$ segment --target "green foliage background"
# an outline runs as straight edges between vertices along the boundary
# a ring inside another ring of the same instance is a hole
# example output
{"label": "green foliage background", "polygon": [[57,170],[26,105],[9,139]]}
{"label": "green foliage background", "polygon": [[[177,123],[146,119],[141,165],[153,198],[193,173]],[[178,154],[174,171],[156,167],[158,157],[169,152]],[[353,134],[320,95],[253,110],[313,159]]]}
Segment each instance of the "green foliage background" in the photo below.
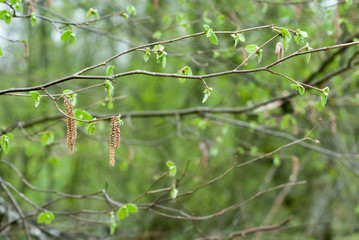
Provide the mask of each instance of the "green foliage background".
{"label": "green foliage background", "polygon": [[[1,160],[15,165],[32,185],[40,188],[81,195],[106,189],[111,198],[128,204],[145,191],[162,174],[167,171],[166,161],[172,161],[177,166],[177,179],[184,174],[179,183],[179,194],[189,191],[220,175],[234,164],[247,161],[307,135],[320,141],[317,151],[298,145],[279,151],[279,163],[273,165],[273,156],[235,170],[219,181],[186,197],[164,202],[164,205],[185,211],[196,216],[210,215],[236,203],[240,203],[262,190],[288,182],[292,173],[292,156],[299,158],[298,180],[305,180],[306,184],[293,187],[276,213],[270,225],[276,225],[291,215],[291,223],[279,231],[264,233],[261,239],[356,239],[358,235],[358,178],[359,174],[358,151],[358,65],[353,66],[315,86],[322,88],[329,85],[330,91],[326,108],[320,107],[320,94],[312,90],[283,101],[274,109],[248,111],[241,114],[189,115],[177,116],[141,117],[122,118],[124,124],[121,128],[121,146],[116,152],[116,168],[108,167],[108,155],[109,121],[97,122],[94,135],[86,135],[87,124],[78,127],[78,137],[73,155],[66,148],[66,122],[58,119],[42,122],[26,129],[28,137],[18,128],[11,132],[9,153],[1,153]],[[293,30],[300,29],[307,32],[309,45],[315,49],[358,39],[358,5],[349,3],[331,6],[325,2],[314,1],[302,5],[248,1],[186,1],[114,1],[101,1],[53,1],[51,8],[43,1],[37,1],[36,14],[73,22],[83,22],[89,8],[97,9],[100,17],[109,14],[126,12],[126,7],[131,3],[138,12],[126,18],[117,15],[80,28],[72,26],[77,39],[73,45],[60,40],[61,33],[68,30],[67,25],[57,24],[59,32],[50,23],[40,19],[33,28],[29,18],[13,18],[11,24],[0,21],[0,35],[8,39],[26,40],[29,47],[29,58],[23,58],[23,43],[12,43],[2,38],[0,44],[4,55],[0,57],[0,89],[34,86],[67,76],[134,46],[204,31],[203,25],[207,24],[214,30],[235,30],[271,24]],[[163,78],[140,75],[132,75],[116,79],[114,94],[114,105],[111,110],[106,105],[108,98],[104,87],[92,89],[78,93],[76,108],[85,109],[94,116],[107,116],[121,113],[192,108],[204,106],[212,108],[233,107],[247,107],[287,95],[293,91],[288,80],[266,72],[247,74],[233,74],[205,80],[213,92],[206,102],[202,104],[204,86],[200,81],[188,79],[183,84],[175,78]],[[201,236],[199,232],[212,236],[226,236],[235,231],[261,226],[280,191],[276,190],[262,195],[234,211],[203,221],[191,221],[170,219],[142,209],[117,223],[115,234],[110,236],[109,224],[81,222],[66,215],[56,214],[56,211],[109,210],[106,201],[64,199],[50,206],[48,210],[54,212],[55,218],[48,227],[76,234],[79,240],[90,236],[101,239],[193,239]],[[114,74],[137,69],[169,73],[174,73],[186,66],[190,66],[194,75],[206,74],[234,69],[243,61],[239,48],[252,44],[261,45],[275,34],[270,28],[243,33],[246,41],[235,46],[231,35],[218,34],[218,45],[213,45],[205,35],[164,45],[167,53],[167,64],[164,69],[157,63],[153,52],[147,62],[143,62],[143,52],[137,51],[112,61]],[[308,65],[304,55],[287,60],[273,69],[300,82],[320,79],[347,65],[350,58],[357,60],[358,45],[347,48],[315,53]],[[46,97],[42,98],[39,107],[35,108],[31,97],[1,95],[0,127],[3,132],[10,126],[60,115],[52,101]],[[9,166],[1,162],[0,176],[20,190],[31,200],[40,205],[54,197],[27,188]],[[262,61],[258,64],[254,57],[242,68],[249,69],[263,66],[277,60],[274,41],[264,48]],[[67,89],[80,89],[103,81],[78,79],[48,88],[50,93],[60,93]],[[157,199],[171,198],[169,191],[145,196],[135,204],[151,203]],[[97,214],[81,213],[81,217],[110,222],[109,213]],[[155,189],[171,187],[173,178],[167,176],[155,185]],[[55,141],[45,147],[40,138],[51,130]],[[296,45],[293,38],[285,55],[305,46],[306,42]],[[33,210],[22,198],[15,196],[24,212]],[[90,75],[106,75],[106,67],[91,71]],[[21,228],[14,227],[11,236],[24,237]],[[231,120],[247,122],[252,127],[243,127]],[[5,193],[1,192],[1,201],[7,201]],[[260,128],[272,130],[270,135]],[[30,219],[36,226],[36,216]],[[24,5],[24,15],[28,11]]]}

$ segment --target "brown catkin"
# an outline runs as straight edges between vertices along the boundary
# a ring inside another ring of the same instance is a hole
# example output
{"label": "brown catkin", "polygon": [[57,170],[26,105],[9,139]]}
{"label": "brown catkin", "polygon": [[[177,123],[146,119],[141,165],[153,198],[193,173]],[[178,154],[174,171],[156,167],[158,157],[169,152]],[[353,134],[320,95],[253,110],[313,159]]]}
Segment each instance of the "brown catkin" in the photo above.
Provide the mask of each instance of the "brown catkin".
{"label": "brown catkin", "polygon": [[[284,54],[284,47],[282,43],[280,42],[279,41],[276,45],[275,55],[276,53],[278,56],[278,57],[277,61],[281,60],[283,58]],[[279,66],[281,63],[278,63]]]}
{"label": "brown catkin", "polygon": [[[77,135],[75,123],[75,120],[67,117],[67,146],[72,154],[74,151],[74,146]],[[66,110],[66,114],[71,117],[74,117],[74,112],[73,107],[70,101],[66,98],[64,98],[64,105]]]}
{"label": "brown catkin", "polygon": [[118,120],[116,116],[114,116],[111,118],[110,129],[111,127],[110,138],[110,145],[109,160],[110,158],[109,165],[113,167],[114,167],[115,161],[115,149],[117,149],[119,147],[120,143],[120,130]]}
{"label": "brown catkin", "polygon": [[34,10],[35,6],[35,0],[32,0],[28,2],[28,7],[30,11],[30,14],[32,14],[36,11]]}

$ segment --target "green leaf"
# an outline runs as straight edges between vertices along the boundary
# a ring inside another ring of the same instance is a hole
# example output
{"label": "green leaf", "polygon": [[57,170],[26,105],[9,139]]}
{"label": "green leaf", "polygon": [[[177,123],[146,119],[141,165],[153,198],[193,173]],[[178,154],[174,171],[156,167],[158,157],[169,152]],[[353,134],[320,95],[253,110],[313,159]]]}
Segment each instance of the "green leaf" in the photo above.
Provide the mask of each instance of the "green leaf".
{"label": "green leaf", "polygon": [[302,95],[304,94],[305,90],[305,89],[302,85],[298,84],[291,84],[290,86],[295,89],[298,90],[299,94]]}
{"label": "green leaf", "polygon": [[69,40],[70,44],[74,44],[75,42],[75,35],[72,31],[69,38]]}
{"label": "green leaf", "polygon": [[148,47],[145,52],[145,54],[143,58],[145,62],[147,62],[150,56],[151,55],[150,50]]}
{"label": "green leaf", "polygon": [[35,13],[32,13],[31,16],[31,25],[34,26],[37,24],[37,19]]}
{"label": "green leaf", "polygon": [[218,45],[218,39],[215,33],[212,31],[209,37],[210,40],[213,44]]}
{"label": "green leaf", "polygon": [[207,25],[203,25],[204,29],[205,27],[206,33],[206,37],[208,37],[213,44],[218,45],[218,39],[216,35],[211,28]]}
{"label": "green leaf", "polygon": [[114,215],[112,211],[110,213],[110,235],[113,235],[115,232],[116,225],[116,221],[114,220],[116,220]]}
{"label": "green leaf", "polygon": [[39,93],[40,92],[35,91],[31,91],[29,92],[31,96],[35,101],[35,107],[38,107],[40,103],[41,99],[41,97]]}
{"label": "green leaf", "polygon": [[114,106],[113,101],[108,101],[107,108],[109,109],[113,109]]}
{"label": "green leaf", "polygon": [[303,41],[304,41],[305,38],[308,38],[308,33],[304,31],[302,31],[298,29],[295,33],[294,36],[294,38],[297,44]]}
{"label": "green leaf", "polygon": [[329,93],[329,87],[325,87],[325,88],[321,94],[321,104],[323,108],[325,106],[327,102],[327,98]]}
{"label": "green leaf", "polygon": [[125,13],[123,13],[120,15],[126,19],[128,19],[129,15]]}
{"label": "green leaf", "polygon": [[291,35],[287,29],[285,28],[281,28],[280,33],[283,39],[283,44],[285,48],[285,50],[287,50],[289,46],[289,44],[291,40]]}
{"label": "green leaf", "polygon": [[87,13],[86,17],[89,18],[92,16],[96,16],[96,18],[99,18],[98,10],[96,9],[90,8]]}
{"label": "green leaf", "polygon": [[168,161],[167,160],[166,165],[168,168],[171,167],[176,165],[171,161]]}
{"label": "green leaf", "polygon": [[111,81],[110,80],[106,80],[105,83],[105,87],[107,94],[109,97],[111,99],[113,95],[114,91],[114,86],[113,86]]}
{"label": "green leaf", "polygon": [[[157,52],[157,57],[156,55],[157,61],[157,63],[161,63],[163,68],[165,68],[166,64],[166,56],[167,54],[164,50],[163,52],[164,47],[162,46],[161,46],[157,49],[155,50],[159,50]],[[156,49],[156,46],[160,46],[158,45],[155,46]]]}
{"label": "green leaf", "polygon": [[3,56],[3,52],[1,46],[0,49],[0,56]]}
{"label": "green leaf", "polygon": [[51,224],[51,222],[54,218],[54,214],[51,212],[45,211],[47,212],[43,212],[38,215],[37,222],[40,223]]}
{"label": "green leaf", "polygon": [[280,166],[281,162],[279,158],[278,154],[274,154],[273,157],[273,164],[278,167]]}
{"label": "green leaf", "polygon": [[126,7],[126,11],[127,11],[129,15],[136,15],[137,11],[135,7],[133,5],[129,5]]}
{"label": "green leaf", "polygon": [[106,72],[106,76],[112,76],[114,74],[113,71],[113,70],[115,66],[113,65],[111,65],[107,67]]}
{"label": "green leaf", "polygon": [[6,24],[10,24],[11,22],[12,17],[11,13],[6,11],[4,18],[4,19],[6,23]]}
{"label": "green leaf", "polygon": [[7,153],[9,149],[9,136],[7,134],[3,134],[5,135],[2,135],[1,140],[1,146],[4,152]]}
{"label": "green leaf", "polygon": [[174,185],[173,185],[171,189],[171,193],[170,194],[172,199],[175,199],[176,198],[178,194],[178,190],[176,189]]}
{"label": "green leaf", "polygon": [[241,40],[241,42],[245,42],[245,38],[243,34],[239,34],[235,33],[237,34],[231,34],[231,35],[235,41],[235,42],[234,46],[238,46],[237,45]]}
{"label": "green leaf", "polygon": [[15,6],[16,13],[17,12],[23,12],[23,7],[21,1],[16,1]]}
{"label": "green leaf", "polygon": [[70,44],[74,44],[75,42],[75,34],[71,31],[73,30],[70,30],[66,31],[62,34],[60,39],[63,41],[69,41]]}
{"label": "green leaf", "polygon": [[70,89],[65,89],[67,90],[63,90],[63,94],[66,95],[64,96],[70,100],[72,105],[75,106],[77,102],[77,95],[78,94],[74,93],[74,91]]}
{"label": "green leaf", "polygon": [[69,31],[65,31],[64,34],[63,32],[60,39],[63,41],[68,41],[70,37],[72,31],[68,30]]}
{"label": "green leaf", "polygon": [[138,212],[138,208],[135,204],[129,203],[130,204],[126,204],[126,207],[129,213],[134,213]]}
{"label": "green leaf", "polygon": [[300,95],[302,96],[305,92],[305,89],[301,84],[298,89]]}
{"label": "green leaf", "polygon": [[202,101],[202,103],[205,103],[210,95],[211,95],[211,93],[213,89],[209,88],[211,89],[206,89],[204,92],[204,97]]}
{"label": "green leaf", "polygon": [[169,173],[171,177],[174,177],[176,174],[177,170],[176,166],[173,166],[169,167]]}
{"label": "green leaf", "polygon": [[156,39],[160,39],[162,35],[162,32],[161,31],[157,31],[153,33],[152,37]]}
{"label": "green leaf", "polygon": [[[186,75],[190,76],[193,75],[192,72],[191,68],[188,66],[186,66],[184,67],[178,71],[177,70],[177,74],[182,75]],[[178,79],[181,83],[185,82],[186,79],[184,78],[178,78]]]}
{"label": "green leaf", "polygon": [[254,44],[250,45],[247,45],[245,48],[246,51],[250,54],[256,51],[258,50],[256,49],[260,48],[256,45]]}
{"label": "green leaf", "polygon": [[90,135],[94,134],[96,129],[94,123],[90,123],[87,128],[87,129],[86,133]]}
{"label": "green leaf", "polygon": [[127,205],[123,206],[118,210],[117,215],[118,219],[121,220],[122,220],[129,215],[128,208],[127,210],[126,206]]}
{"label": "green leaf", "polygon": [[44,146],[52,144],[54,141],[54,135],[52,131],[50,131],[42,135],[42,140],[41,138],[42,144],[43,146],[44,144]]}
{"label": "green leaf", "polygon": [[206,25],[203,25],[204,29],[207,31],[211,29],[208,25],[204,24]]}

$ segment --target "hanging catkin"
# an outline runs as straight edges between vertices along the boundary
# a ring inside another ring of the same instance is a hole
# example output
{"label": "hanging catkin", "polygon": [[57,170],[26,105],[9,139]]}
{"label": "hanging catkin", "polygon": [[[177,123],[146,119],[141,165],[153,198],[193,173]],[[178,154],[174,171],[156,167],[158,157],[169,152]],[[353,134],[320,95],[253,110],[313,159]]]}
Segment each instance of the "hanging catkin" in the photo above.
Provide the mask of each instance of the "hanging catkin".
{"label": "hanging catkin", "polygon": [[109,165],[113,167],[114,167],[115,161],[115,149],[117,149],[119,147],[120,143],[120,129],[118,119],[115,115],[111,119],[110,128],[111,126],[110,139],[110,145],[109,160],[110,158]]}
{"label": "hanging catkin", "polygon": [[[276,45],[275,54],[279,55],[278,56],[277,61],[281,61],[279,60],[283,59],[284,53],[284,47],[282,43],[280,42],[279,41]],[[280,62],[276,65],[280,65],[282,63]]]}
{"label": "hanging catkin", "polygon": [[[67,146],[72,154],[74,151],[74,146],[77,135],[76,131],[75,120],[71,118],[67,117]],[[66,110],[66,114],[71,117],[74,117],[74,114],[73,107],[70,101],[66,98],[64,98],[64,105]]]}

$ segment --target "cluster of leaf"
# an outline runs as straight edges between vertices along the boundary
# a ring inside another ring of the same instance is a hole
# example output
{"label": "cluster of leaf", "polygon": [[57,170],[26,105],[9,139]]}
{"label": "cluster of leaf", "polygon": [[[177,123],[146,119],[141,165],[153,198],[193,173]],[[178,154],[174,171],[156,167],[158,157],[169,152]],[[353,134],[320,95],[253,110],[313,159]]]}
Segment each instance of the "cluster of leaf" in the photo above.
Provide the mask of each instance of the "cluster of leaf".
{"label": "cluster of leaf", "polygon": [[68,41],[70,44],[74,44],[75,42],[75,34],[72,30],[72,28],[69,24],[69,30],[68,30],[63,33],[62,34],[60,39],[63,41]]}
{"label": "cluster of leaf", "polygon": [[[162,67],[165,68],[167,62],[166,61],[167,52],[165,51],[164,50],[164,46],[160,44],[157,45],[156,44],[152,50],[152,51],[156,53],[156,57],[157,63],[161,63]],[[151,51],[148,47],[145,51],[145,55],[143,57],[144,61],[147,62],[151,54],[150,51]]]}
{"label": "cluster of leaf", "polygon": [[[178,75],[191,76],[193,75],[192,72],[191,68],[188,66],[186,66],[184,67],[178,71],[177,72]],[[186,79],[184,78],[178,78],[178,79],[181,83],[185,82]]]}
{"label": "cluster of leaf", "polygon": [[205,30],[206,37],[210,39],[211,43],[215,44],[213,45],[218,45],[218,39],[212,28],[211,28],[207,25],[203,25],[203,26],[206,31]]}
{"label": "cluster of leaf", "polygon": [[38,215],[37,222],[40,223],[51,224],[52,221],[55,217],[53,213],[48,211],[44,211],[46,212],[43,212]]}

